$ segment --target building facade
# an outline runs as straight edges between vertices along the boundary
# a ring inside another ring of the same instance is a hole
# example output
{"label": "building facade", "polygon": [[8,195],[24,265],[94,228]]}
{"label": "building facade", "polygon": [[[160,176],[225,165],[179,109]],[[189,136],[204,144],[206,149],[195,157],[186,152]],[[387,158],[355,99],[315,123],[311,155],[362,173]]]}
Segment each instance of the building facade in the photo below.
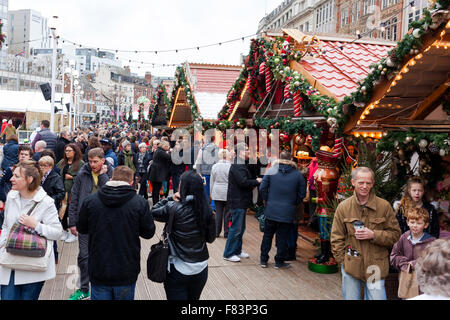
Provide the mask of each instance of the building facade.
{"label": "building facade", "polygon": [[6,36],[6,40],[4,44],[0,49],[0,70],[2,70],[6,68],[6,61],[8,38],[8,24],[9,26],[8,18],[8,14],[9,0],[0,0],[0,21],[1,19],[3,25],[2,30],[2,34],[3,32]]}
{"label": "building facade", "polygon": [[9,24],[8,31],[8,53],[15,55],[19,55],[27,58],[31,56],[32,49],[37,48],[52,48],[51,31],[48,24],[48,19],[44,17],[37,11],[30,9],[26,9],[22,10],[8,11],[8,20]]}

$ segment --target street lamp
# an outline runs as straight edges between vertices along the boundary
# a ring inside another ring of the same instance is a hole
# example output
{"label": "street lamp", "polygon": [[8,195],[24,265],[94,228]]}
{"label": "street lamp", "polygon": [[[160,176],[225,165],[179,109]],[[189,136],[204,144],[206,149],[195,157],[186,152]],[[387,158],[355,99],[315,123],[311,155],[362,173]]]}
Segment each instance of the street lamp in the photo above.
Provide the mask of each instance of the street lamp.
{"label": "street lamp", "polygon": [[50,127],[50,131],[54,131],[55,114],[54,110],[55,104],[55,100],[56,74],[56,70],[57,42],[57,33],[56,33],[58,21],[58,16],[53,16],[50,20],[50,28],[52,32],[53,47],[52,64],[51,96],[51,108]]}

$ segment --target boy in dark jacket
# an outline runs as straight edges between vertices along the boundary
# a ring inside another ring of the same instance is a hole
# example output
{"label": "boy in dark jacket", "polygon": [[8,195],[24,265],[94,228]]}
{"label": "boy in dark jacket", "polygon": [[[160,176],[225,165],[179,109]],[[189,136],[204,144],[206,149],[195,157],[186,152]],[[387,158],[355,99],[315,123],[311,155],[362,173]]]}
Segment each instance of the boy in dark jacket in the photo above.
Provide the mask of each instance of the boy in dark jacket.
{"label": "boy in dark jacket", "polygon": [[140,271],[140,237],[149,239],[155,234],[155,225],[150,210],[148,201],[137,195],[133,187],[134,179],[134,172],[126,166],[120,166],[114,169],[112,180],[106,183],[98,192],[87,197],[81,206],[77,228],[80,233],[89,235],[89,261],[88,266],[92,300],[134,300],[135,285]]}
{"label": "boy in dark jacket", "polygon": [[407,223],[410,229],[403,234],[398,242],[393,247],[390,257],[390,264],[400,271],[407,271],[409,263],[414,270],[417,258],[420,254],[429,244],[435,240],[435,238],[423,230],[429,226],[429,214],[427,210],[423,208],[411,208],[407,213]]}

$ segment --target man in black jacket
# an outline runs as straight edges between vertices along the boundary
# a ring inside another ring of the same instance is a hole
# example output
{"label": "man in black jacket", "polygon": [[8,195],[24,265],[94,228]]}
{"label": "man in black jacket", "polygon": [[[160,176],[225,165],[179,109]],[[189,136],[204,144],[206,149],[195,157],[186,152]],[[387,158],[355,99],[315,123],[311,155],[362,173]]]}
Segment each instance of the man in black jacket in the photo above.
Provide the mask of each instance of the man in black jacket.
{"label": "man in black jacket", "polygon": [[79,214],[84,199],[88,196],[96,192],[109,181],[112,175],[112,167],[105,161],[103,149],[99,148],[94,148],[89,151],[88,156],[89,162],[82,167],[77,175],[71,190],[71,201],[69,207],[69,227],[72,234],[78,237],[79,244],[78,265],[80,269],[80,289],[75,292],[68,300],[83,300],[89,297],[88,250],[88,236],[84,234],[79,235],[76,226],[79,218]]}
{"label": "man in black jacket", "polygon": [[91,286],[91,300],[134,300],[135,285],[140,271],[140,237],[149,239],[155,234],[155,225],[150,210],[148,201],[137,195],[133,187],[134,173],[129,167],[120,166],[114,169],[112,179],[96,193],[89,196],[85,199],[80,210],[77,228],[80,233],[89,234],[89,260],[88,267]]}
{"label": "man in black jacket", "polygon": [[64,150],[65,146],[71,142],[70,140],[71,138],[70,132],[66,129],[65,129],[60,132],[60,136],[58,139],[56,143],[55,152],[55,163],[57,163],[62,159],[64,158]]}
{"label": "man in black jacket", "polygon": [[223,256],[226,261],[239,262],[241,258],[249,258],[248,254],[242,251],[242,239],[245,227],[246,210],[252,206],[253,188],[258,186],[262,182],[262,178],[252,179],[251,174],[246,164],[249,158],[249,153],[247,145],[244,143],[237,144],[238,157],[231,166],[229,174],[227,197],[227,205],[229,206],[232,223],[230,227]]}

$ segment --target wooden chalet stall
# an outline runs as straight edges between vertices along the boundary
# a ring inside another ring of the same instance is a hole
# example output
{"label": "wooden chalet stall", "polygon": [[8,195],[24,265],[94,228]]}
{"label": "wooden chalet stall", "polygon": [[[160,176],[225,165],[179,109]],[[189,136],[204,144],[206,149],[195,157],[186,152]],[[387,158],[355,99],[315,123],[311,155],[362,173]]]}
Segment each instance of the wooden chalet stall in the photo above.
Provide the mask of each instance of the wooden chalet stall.
{"label": "wooden chalet stall", "polygon": [[242,66],[190,63],[186,62],[181,66],[177,68],[175,79],[175,85],[173,90],[171,108],[168,112],[168,127],[175,128],[187,127],[197,120],[210,121],[215,121],[218,112],[226,99],[226,95],[227,91],[239,75]]}

